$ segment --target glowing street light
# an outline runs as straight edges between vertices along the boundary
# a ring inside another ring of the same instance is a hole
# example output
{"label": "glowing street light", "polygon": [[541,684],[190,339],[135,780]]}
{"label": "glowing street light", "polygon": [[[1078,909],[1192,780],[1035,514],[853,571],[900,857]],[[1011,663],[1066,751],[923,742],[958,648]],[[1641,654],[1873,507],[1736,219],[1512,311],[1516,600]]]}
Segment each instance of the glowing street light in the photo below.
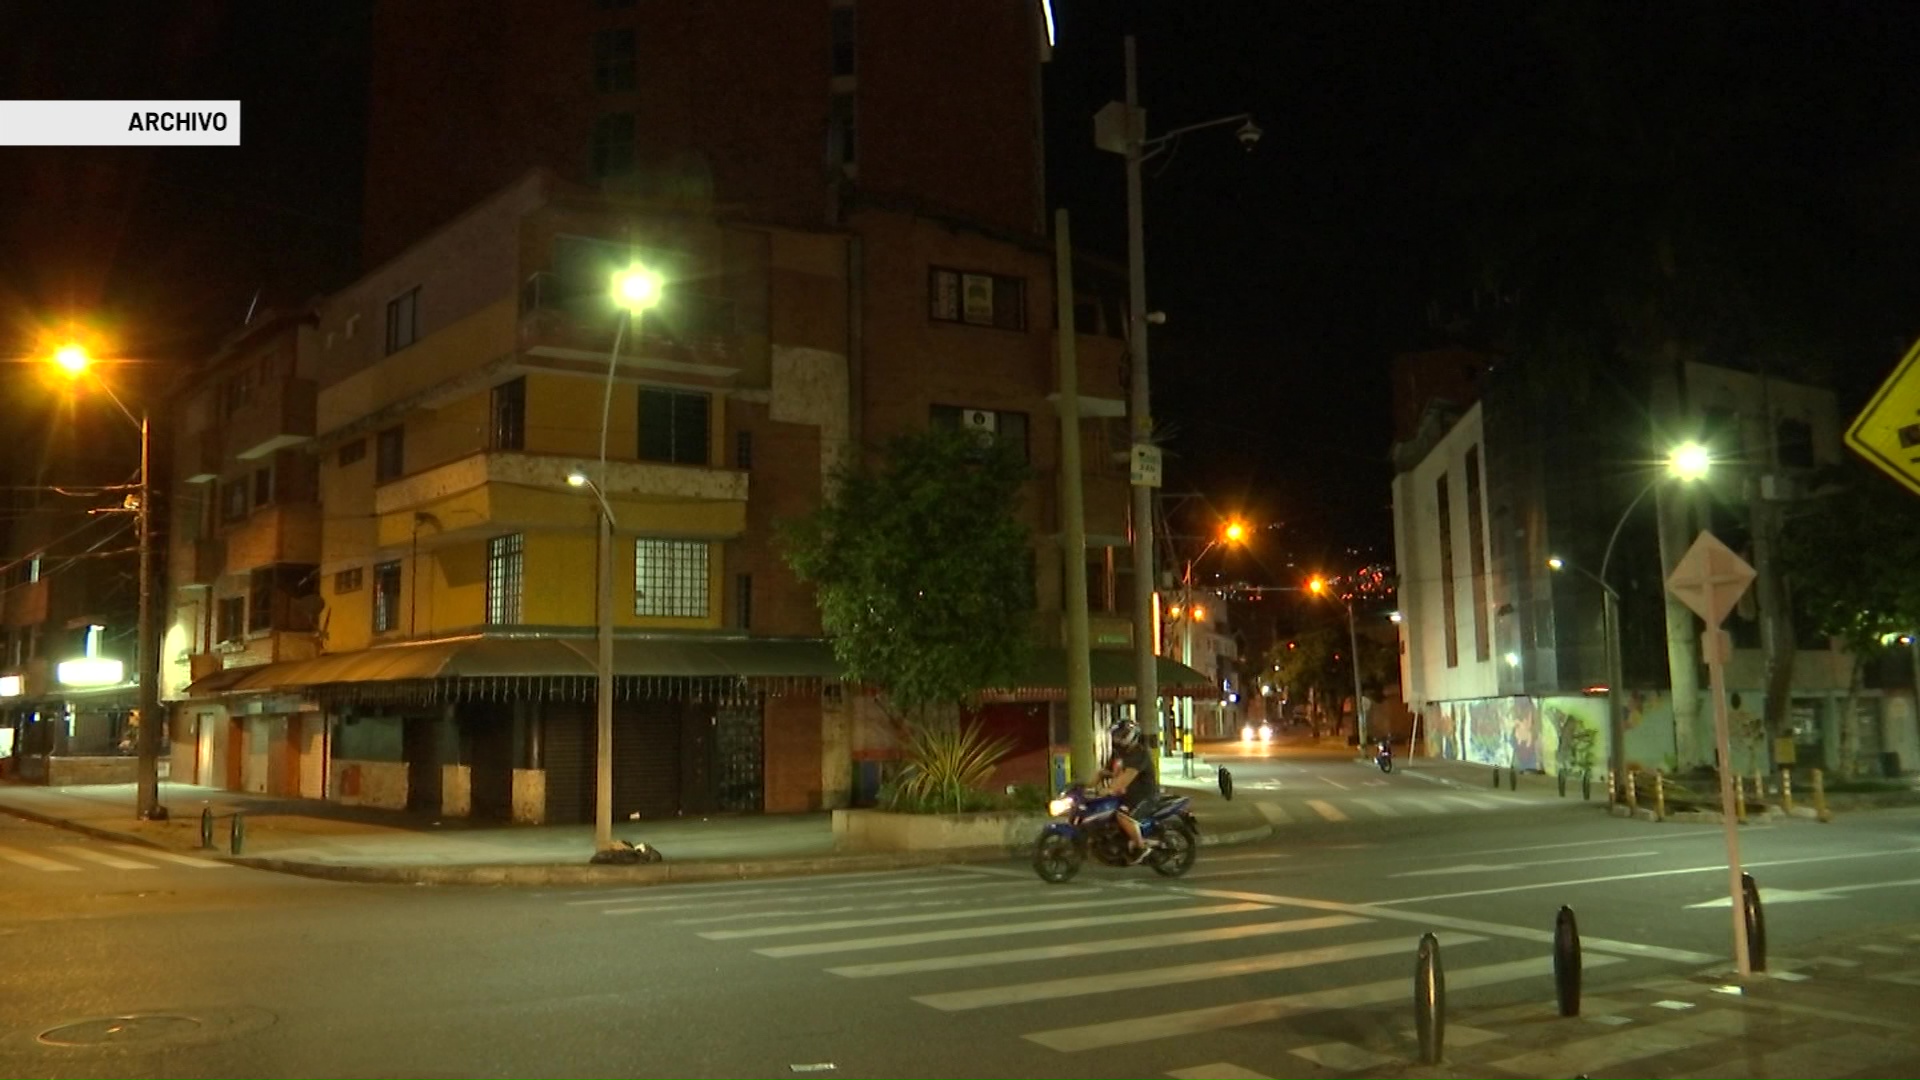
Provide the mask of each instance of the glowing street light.
{"label": "glowing street light", "polygon": [[76,344],[68,344],[59,348],[52,357],[54,363],[70,375],[77,376],[85,372],[92,364],[91,355],[84,347]]}
{"label": "glowing street light", "polygon": [[1709,472],[1712,462],[1710,450],[1698,443],[1690,442],[1677,447],[1670,453],[1667,463],[1668,473],[1678,479],[1685,481],[1697,480],[1705,477]]}

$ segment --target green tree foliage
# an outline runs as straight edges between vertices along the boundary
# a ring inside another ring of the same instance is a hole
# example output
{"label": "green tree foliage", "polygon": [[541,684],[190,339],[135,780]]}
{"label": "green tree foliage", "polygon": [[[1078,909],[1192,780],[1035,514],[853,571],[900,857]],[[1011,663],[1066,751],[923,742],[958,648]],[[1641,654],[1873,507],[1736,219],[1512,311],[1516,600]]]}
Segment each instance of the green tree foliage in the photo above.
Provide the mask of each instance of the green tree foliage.
{"label": "green tree foliage", "polygon": [[[1292,701],[1303,702],[1311,691],[1321,700],[1336,703],[1353,694],[1353,669],[1349,656],[1350,643],[1343,610],[1340,624],[1323,626],[1275,643],[1265,661],[1270,680],[1286,687]],[[1359,640],[1360,673],[1363,691],[1377,699],[1382,687],[1399,681],[1398,656],[1393,646],[1362,636]]]}
{"label": "green tree foliage", "polygon": [[1029,530],[1014,516],[1021,488],[1030,473],[1013,448],[957,431],[937,429],[893,439],[879,463],[840,470],[834,496],[807,517],[782,527],[784,555],[799,577],[815,585],[824,628],[849,676],[882,690],[893,709],[924,716],[929,709],[951,710],[984,689],[1012,684],[1029,655],[1032,594]]}
{"label": "green tree foliage", "polygon": [[1855,462],[1829,473],[1827,494],[1804,503],[1785,524],[1779,555],[1797,605],[1811,616],[1820,631],[1843,638],[1854,655],[1866,660],[1877,652],[1884,634],[1910,634],[1920,628],[1920,498]]}

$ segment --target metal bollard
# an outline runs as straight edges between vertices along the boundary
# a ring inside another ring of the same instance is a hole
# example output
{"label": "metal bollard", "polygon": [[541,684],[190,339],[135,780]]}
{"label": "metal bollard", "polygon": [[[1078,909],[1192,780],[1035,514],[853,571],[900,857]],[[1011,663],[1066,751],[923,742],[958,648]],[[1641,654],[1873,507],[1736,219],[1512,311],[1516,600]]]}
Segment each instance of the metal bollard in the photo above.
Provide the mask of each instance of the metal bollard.
{"label": "metal bollard", "polygon": [[1606,776],[1607,786],[1607,798],[1610,806],[1620,801],[1616,775],[1614,771],[1609,769]]}
{"label": "metal bollard", "polygon": [[1764,915],[1759,891],[1751,874],[1743,873],[1741,879],[1742,889],[1743,915],[1745,923],[1750,969],[1754,972],[1766,972],[1766,937]]}
{"label": "metal bollard", "polygon": [[1625,803],[1630,810],[1638,811],[1637,803],[1635,777],[1635,772],[1631,768],[1626,771],[1625,782]]}
{"label": "metal bollard", "polygon": [[1497,764],[1492,767],[1492,787],[1497,788],[1500,786],[1500,768]]}
{"label": "metal bollard", "polygon": [[1517,790],[1517,767],[1510,766],[1508,770],[1509,786],[1509,790]]}
{"label": "metal bollard", "polygon": [[1656,820],[1666,820],[1666,801],[1664,787],[1664,775],[1656,770],[1654,778],[1655,782],[1654,786],[1655,810]]}
{"label": "metal bollard", "polygon": [[1581,785],[1583,801],[1590,801],[1591,797],[1591,772],[1583,771],[1581,775]]}
{"label": "metal bollard", "polygon": [[1813,782],[1813,796],[1817,819],[1825,824],[1832,821],[1832,815],[1826,803],[1824,790],[1823,775],[1823,769],[1814,769],[1812,774]]}
{"label": "metal bollard", "polygon": [[1761,773],[1757,769],[1752,777],[1753,783],[1753,798],[1756,803],[1764,802],[1765,794],[1765,790]]}
{"label": "metal bollard", "polygon": [[1745,783],[1743,779],[1737,777],[1734,787],[1736,816],[1737,823],[1743,824],[1747,823],[1747,804]]}
{"label": "metal bollard", "polygon": [[1429,931],[1421,937],[1418,947],[1414,985],[1417,1036],[1421,1064],[1438,1064],[1443,1054],[1445,1014],[1445,980],[1437,937]]}
{"label": "metal bollard", "polygon": [[1792,788],[1792,773],[1790,768],[1782,769],[1781,795],[1782,799],[1782,808],[1790,815],[1793,809]]}
{"label": "metal bollard", "polygon": [[1563,1018],[1579,1015],[1582,975],[1581,950],[1575,915],[1570,907],[1563,905],[1557,915],[1554,934],[1554,971],[1559,1013]]}
{"label": "metal bollard", "polygon": [[200,846],[202,850],[212,850],[214,846],[214,817],[210,807],[203,807],[200,823]]}
{"label": "metal bollard", "polygon": [[244,814],[237,809],[232,816],[230,835],[230,855],[242,855],[244,840]]}
{"label": "metal bollard", "polygon": [[1567,776],[1564,769],[1556,772],[1557,789],[1559,797],[1565,798],[1567,794],[1568,784]]}

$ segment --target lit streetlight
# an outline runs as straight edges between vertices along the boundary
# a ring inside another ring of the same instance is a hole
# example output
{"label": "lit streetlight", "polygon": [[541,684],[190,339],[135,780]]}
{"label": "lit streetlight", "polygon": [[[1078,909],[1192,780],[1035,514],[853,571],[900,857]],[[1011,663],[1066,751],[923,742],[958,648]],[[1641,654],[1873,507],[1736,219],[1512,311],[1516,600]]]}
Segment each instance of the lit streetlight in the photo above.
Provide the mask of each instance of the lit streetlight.
{"label": "lit streetlight", "polygon": [[634,264],[612,276],[610,294],[623,313],[610,350],[603,400],[598,476],[597,480],[576,469],[566,479],[570,486],[588,488],[596,498],[599,510],[596,549],[597,585],[596,734],[595,861],[604,861],[614,848],[612,833],[613,773],[613,587],[612,534],[616,520],[607,494],[608,484],[607,442],[612,395],[621,341],[630,327],[636,330],[640,315],[660,301],[664,288],[662,278],[643,266]]}
{"label": "lit streetlight", "polygon": [[[139,577],[136,643],[137,710],[139,718],[136,767],[136,815],[142,820],[165,820],[169,814],[159,802],[158,778],[159,734],[162,724],[158,694],[159,665],[155,629],[150,470],[151,444],[149,419],[145,409],[137,417],[103,379],[94,381],[122,413],[141,432],[139,489],[134,509],[137,515]],[[76,383],[92,371],[95,361],[88,349],[78,344],[65,344],[54,351],[49,362]]]}
{"label": "lit streetlight", "polygon": [[[1182,617],[1182,663],[1190,668],[1193,662],[1193,623],[1206,618],[1205,607],[1194,603],[1192,577],[1194,565],[1221,543],[1237,547],[1245,542],[1247,530],[1243,522],[1236,519],[1227,522],[1216,537],[1210,540],[1200,552],[1186,561],[1183,577],[1183,603],[1171,613],[1176,617]],[[1184,738],[1174,749],[1183,754],[1185,775],[1192,777],[1192,754],[1186,751]],[[1190,735],[1193,729],[1193,699],[1187,698],[1185,708],[1185,734]]]}
{"label": "lit streetlight", "polygon": [[[1350,642],[1350,656],[1353,681],[1356,722],[1356,740],[1361,745],[1365,745],[1367,738],[1365,716],[1362,703],[1362,686],[1355,615],[1351,596],[1340,598],[1346,610]],[[1324,577],[1316,574],[1308,583],[1308,591],[1317,597],[1330,595],[1330,585]]]}

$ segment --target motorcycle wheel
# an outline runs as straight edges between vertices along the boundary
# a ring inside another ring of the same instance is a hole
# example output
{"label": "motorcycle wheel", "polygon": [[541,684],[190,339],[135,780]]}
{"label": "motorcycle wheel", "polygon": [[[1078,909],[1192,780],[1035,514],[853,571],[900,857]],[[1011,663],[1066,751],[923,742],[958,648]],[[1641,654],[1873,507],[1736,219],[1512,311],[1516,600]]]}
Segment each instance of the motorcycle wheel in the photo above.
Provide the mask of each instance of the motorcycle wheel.
{"label": "motorcycle wheel", "polygon": [[1197,840],[1193,832],[1183,825],[1170,825],[1160,834],[1161,850],[1148,860],[1153,870],[1163,876],[1172,878],[1184,875],[1194,864],[1197,854]]}
{"label": "motorcycle wheel", "polygon": [[1073,879],[1080,867],[1084,857],[1078,846],[1070,838],[1054,833],[1047,833],[1036,842],[1032,863],[1035,872],[1042,880],[1052,884],[1061,884]]}
{"label": "motorcycle wheel", "polygon": [[1393,769],[1391,758],[1381,758],[1378,763],[1380,770],[1384,773],[1391,773]]}

